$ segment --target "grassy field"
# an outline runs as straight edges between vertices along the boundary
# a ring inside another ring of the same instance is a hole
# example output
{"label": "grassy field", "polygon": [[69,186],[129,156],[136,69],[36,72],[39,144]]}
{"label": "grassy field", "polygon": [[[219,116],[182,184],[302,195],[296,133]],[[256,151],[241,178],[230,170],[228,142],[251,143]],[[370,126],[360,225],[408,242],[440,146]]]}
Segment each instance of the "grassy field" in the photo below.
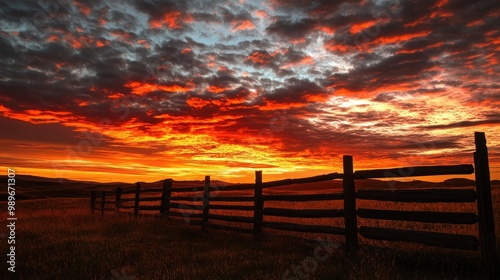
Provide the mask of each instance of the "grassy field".
{"label": "grassy field", "polygon": [[[210,230],[202,233],[199,227],[188,225],[181,220],[168,220],[150,217],[132,217],[126,214],[89,215],[88,198],[82,199],[74,198],[56,199],[17,201],[16,256],[16,274],[8,272],[5,261],[0,274],[0,279],[115,279],[119,280],[134,279],[477,279],[480,274],[477,254],[473,253],[397,243],[388,244],[377,242],[377,247],[364,239],[357,258],[345,256],[342,249],[342,237],[321,242],[289,236],[270,234],[257,238],[243,234]],[[444,231],[457,230],[461,233],[478,234],[474,226],[464,229],[452,228],[442,225],[426,229]],[[499,190],[495,189],[494,196],[496,231],[499,235],[499,211],[500,199]],[[406,205],[390,205],[368,202],[370,207],[404,208]],[[320,220],[316,219],[314,223],[340,225],[341,221]],[[447,210],[459,211],[474,205],[455,206],[451,210],[449,204]],[[0,250],[8,254],[7,242],[1,242]],[[286,205],[291,208],[306,207],[299,203]],[[402,223],[394,226],[405,228],[412,226]],[[443,206],[422,205],[424,209]],[[0,207],[6,210],[6,202],[1,202]],[[334,206],[321,204],[316,207]],[[6,229],[4,220],[1,228]]]}

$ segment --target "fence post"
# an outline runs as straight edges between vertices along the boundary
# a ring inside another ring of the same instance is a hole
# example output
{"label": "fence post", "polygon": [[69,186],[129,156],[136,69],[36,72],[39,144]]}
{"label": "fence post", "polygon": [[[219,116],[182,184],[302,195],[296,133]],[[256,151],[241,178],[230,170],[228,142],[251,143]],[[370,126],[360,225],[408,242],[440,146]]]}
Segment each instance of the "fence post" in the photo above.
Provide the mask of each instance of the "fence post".
{"label": "fence post", "polygon": [[121,199],[122,193],[123,191],[121,187],[117,187],[116,191],[115,204],[115,210],[118,211],[119,211],[119,210],[121,206]]}
{"label": "fence post", "polygon": [[172,179],[165,179],[163,183],[162,196],[161,201],[160,214],[163,215],[169,216],[170,203],[172,187]]}
{"label": "fence post", "polygon": [[91,214],[94,214],[95,206],[96,202],[97,192],[95,191],[91,191],[91,198],[90,202],[91,210]]}
{"label": "fence post", "polygon": [[105,211],[106,194],[106,193],[107,192],[103,191],[101,193],[101,214],[104,215]]}
{"label": "fence post", "polygon": [[136,183],[135,197],[134,214],[136,217],[139,213],[139,207],[140,191],[141,187],[140,183]]}
{"label": "fence post", "polygon": [[495,235],[494,216],[492,204],[491,189],[490,175],[488,157],[488,152],[486,144],[485,132],[475,132],[475,140],[476,152],[474,152],[475,175],[477,199],[479,222],[479,237],[483,274],[494,276],[496,279],[500,279],[500,269],[498,266],[498,257],[496,253],[496,244]]}
{"label": "fence post", "polygon": [[356,196],[353,173],[353,157],[349,155],[343,155],[343,171],[344,175],[343,182],[344,199],[345,225],[346,247],[346,251],[351,254],[357,250],[358,243],[357,230],[356,201]]}
{"label": "fence post", "polygon": [[205,230],[206,226],[208,223],[209,206],[210,192],[210,176],[205,176],[204,192],[203,199],[203,209],[202,226],[202,230]]}
{"label": "fence post", "polygon": [[262,171],[256,171],[255,174],[255,184],[254,205],[254,235],[256,235],[261,232],[261,227],[262,227],[261,223],[263,220],[263,203],[264,205],[262,194]]}

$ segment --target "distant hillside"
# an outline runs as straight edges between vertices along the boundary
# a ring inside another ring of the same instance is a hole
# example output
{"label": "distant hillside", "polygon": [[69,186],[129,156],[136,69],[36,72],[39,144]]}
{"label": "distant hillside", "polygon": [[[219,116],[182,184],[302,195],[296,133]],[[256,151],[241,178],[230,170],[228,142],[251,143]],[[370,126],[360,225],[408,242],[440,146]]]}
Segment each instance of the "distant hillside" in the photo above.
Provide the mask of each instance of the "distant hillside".
{"label": "distant hillside", "polygon": [[445,184],[449,186],[458,186],[456,187],[463,186],[475,186],[475,181],[473,180],[462,178],[451,178],[453,179],[448,179],[443,182]]}
{"label": "distant hillside", "polygon": [[[25,199],[58,198],[72,198],[89,197],[90,191],[115,191],[117,187],[121,187],[125,190],[131,190],[135,188],[135,184],[119,182],[104,183],[53,178],[48,178],[26,175],[16,175],[16,199],[20,200]],[[476,183],[472,180],[461,178],[452,178],[439,183],[422,181],[416,180],[404,182],[393,180],[388,181],[374,180],[356,180],[356,189],[404,189],[448,187],[474,187]],[[288,191],[297,192],[313,192],[334,190],[339,192],[342,188],[342,180],[333,180],[314,183],[296,184],[272,188],[269,190],[280,192]],[[204,185],[204,181],[174,181],[174,187],[200,187]],[[163,180],[153,182],[141,182],[142,189],[161,188],[163,184]],[[222,187],[232,185],[238,185],[217,180],[213,180],[210,185]],[[492,180],[492,187],[500,187],[500,180]],[[6,200],[7,194],[4,191],[0,196],[0,200]],[[0,182],[7,182],[7,176],[0,176]]]}
{"label": "distant hillside", "polygon": [[[118,182],[104,183],[88,181],[81,181],[56,178],[49,178],[27,175],[15,175],[16,183],[15,187],[17,200],[53,198],[73,198],[90,197],[90,191],[115,191],[117,187],[121,187],[125,190],[135,189],[135,183],[130,183]],[[198,187],[204,185],[204,181],[175,181],[174,187]],[[154,182],[140,182],[143,189],[160,188],[163,186],[163,180]],[[7,194],[4,191],[0,196],[0,201],[6,200]],[[0,182],[7,182],[7,176],[0,176]],[[229,184],[221,181],[212,181],[222,186]]]}
{"label": "distant hillside", "polygon": [[[120,186],[126,186],[131,184],[121,183],[102,183],[86,181],[80,181],[65,179],[40,177],[28,175],[16,175],[15,179],[16,183],[15,187],[17,200],[28,199],[48,198],[61,197],[69,198],[88,197],[91,190],[113,190]],[[1,193],[0,200],[5,200],[7,196],[6,193]],[[7,176],[0,176],[0,180],[3,182],[7,182]]]}

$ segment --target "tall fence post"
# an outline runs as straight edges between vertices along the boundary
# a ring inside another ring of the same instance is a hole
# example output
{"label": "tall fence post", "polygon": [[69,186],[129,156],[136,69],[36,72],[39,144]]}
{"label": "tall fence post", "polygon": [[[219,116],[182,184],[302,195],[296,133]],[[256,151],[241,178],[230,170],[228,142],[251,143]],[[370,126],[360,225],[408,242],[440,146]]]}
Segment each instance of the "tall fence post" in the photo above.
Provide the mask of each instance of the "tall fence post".
{"label": "tall fence post", "polygon": [[118,211],[120,210],[121,204],[121,198],[123,191],[124,190],[120,187],[117,187],[115,197],[115,210]]}
{"label": "tall fence post", "polygon": [[140,183],[136,183],[135,197],[134,214],[135,215],[137,216],[139,213],[139,207],[140,193],[141,187]]}
{"label": "tall fence post", "polygon": [[256,235],[261,232],[261,228],[262,226],[261,224],[263,220],[263,205],[264,203],[262,193],[262,171],[256,171],[255,174],[255,183],[254,204],[254,235]]}
{"label": "tall fence post", "polygon": [[97,193],[96,191],[91,191],[90,208],[91,206],[91,214],[94,214],[96,201]]}
{"label": "tall fence post", "polygon": [[102,191],[101,194],[101,214],[104,215],[105,211],[106,194],[106,191]]}
{"label": "tall fence post", "polygon": [[172,188],[172,179],[165,179],[163,183],[162,196],[161,201],[160,214],[163,215],[169,216],[170,208],[170,203]]}
{"label": "tall fence post", "polygon": [[203,199],[203,207],[202,226],[202,230],[205,230],[206,226],[208,223],[209,208],[210,190],[210,176],[205,176],[204,192]]}
{"label": "tall fence post", "polygon": [[344,175],[343,182],[344,199],[345,225],[346,247],[346,251],[351,254],[356,251],[358,246],[357,227],[356,204],[356,196],[354,180],[353,171],[353,157],[348,155],[343,155],[343,171]]}
{"label": "tall fence post", "polygon": [[494,222],[494,216],[492,204],[491,189],[490,175],[485,133],[483,132],[475,132],[475,140],[476,152],[474,152],[475,175],[477,199],[479,222],[479,237],[481,256],[481,262],[483,266],[483,274],[487,274],[495,277],[495,279],[500,279],[500,269],[498,266],[498,257],[496,251],[495,229]]}

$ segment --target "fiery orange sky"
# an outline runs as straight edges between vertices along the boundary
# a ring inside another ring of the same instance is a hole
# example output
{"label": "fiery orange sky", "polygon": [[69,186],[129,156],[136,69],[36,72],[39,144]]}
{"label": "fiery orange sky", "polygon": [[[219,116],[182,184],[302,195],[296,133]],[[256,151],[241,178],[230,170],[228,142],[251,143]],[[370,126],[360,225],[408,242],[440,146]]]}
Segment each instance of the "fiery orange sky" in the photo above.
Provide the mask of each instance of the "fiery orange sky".
{"label": "fiery orange sky", "polygon": [[100,181],[152,181],[166,178],[202,180],[205,175],[231,182],[251,182],[255,170],[263,170],[265,180],[307,176],[342,171],[342,154],[354,155],[355,169],[423,165],[473,163],[474,131],[485,131],[488,142],[492,179],[500,179],[500,55],[500,6],[498,1],[409,1],[399,0],[329,1],[281,0],[259,1],[154,1],[84,0],[20,1],[6,0],[0,6],[0,86],[1,168],[16,168],[20,174]]}

